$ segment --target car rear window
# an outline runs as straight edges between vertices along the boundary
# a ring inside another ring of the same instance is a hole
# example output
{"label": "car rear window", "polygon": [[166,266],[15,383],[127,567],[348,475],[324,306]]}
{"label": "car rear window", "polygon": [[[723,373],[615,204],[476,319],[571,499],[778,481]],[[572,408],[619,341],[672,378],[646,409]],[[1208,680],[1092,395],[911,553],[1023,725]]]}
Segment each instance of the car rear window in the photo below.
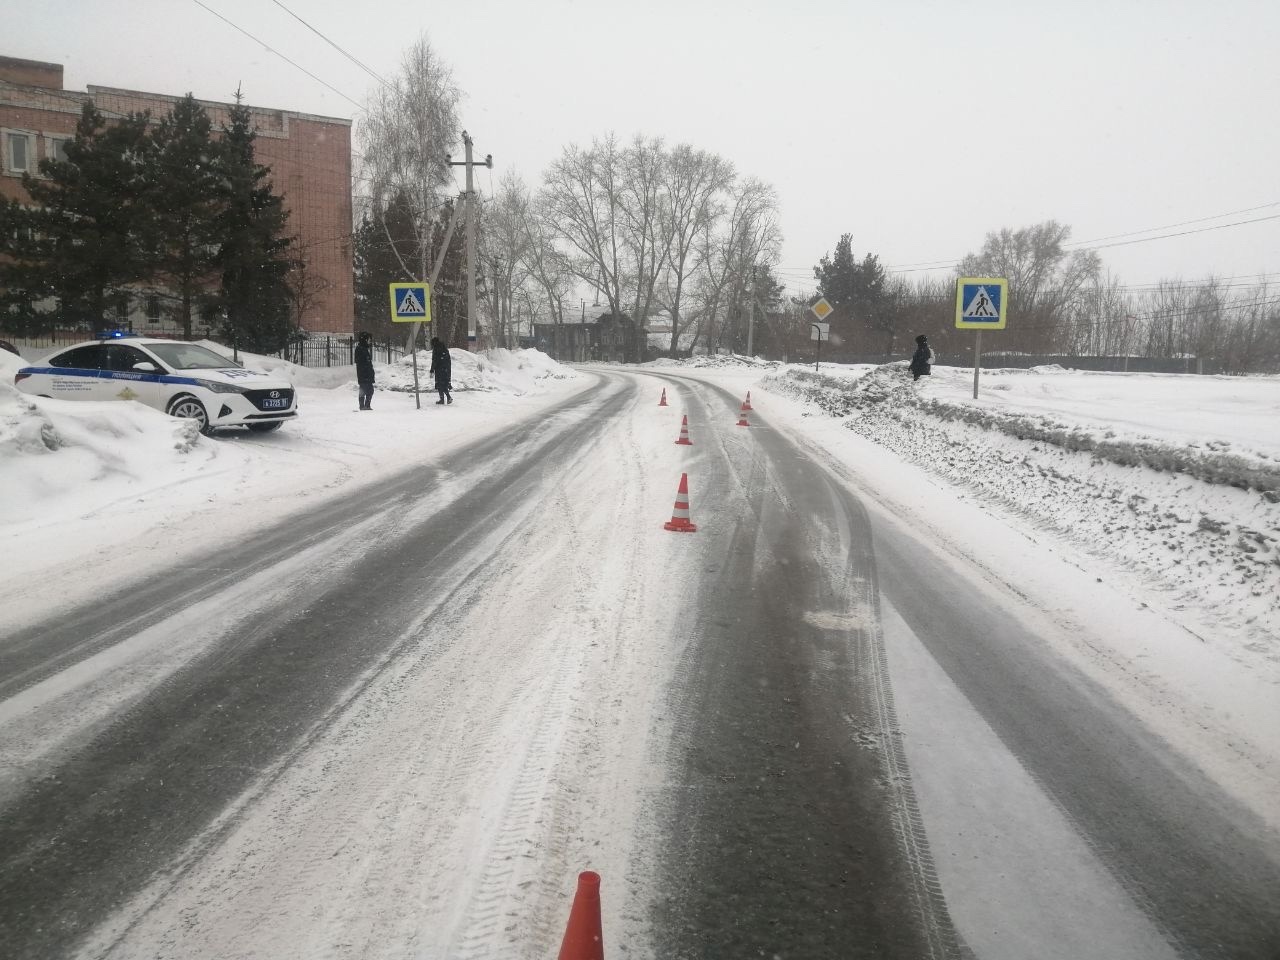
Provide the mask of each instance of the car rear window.
{"label": "car rear window", "polygon": [[74,348],[51,357],[48,362],[51,366],[67,368],[88,369],[101,369],[104,356],[104,349],[102,344],[91,344]]}

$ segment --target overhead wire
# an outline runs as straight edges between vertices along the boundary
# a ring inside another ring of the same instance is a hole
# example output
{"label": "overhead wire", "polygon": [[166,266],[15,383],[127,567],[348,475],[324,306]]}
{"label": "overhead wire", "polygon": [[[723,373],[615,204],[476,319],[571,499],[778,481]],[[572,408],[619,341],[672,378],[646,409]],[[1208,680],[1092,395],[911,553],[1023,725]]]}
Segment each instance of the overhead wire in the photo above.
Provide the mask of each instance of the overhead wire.
{"label": "overhead wire", "polygon": [[301,23],[374,79],[385,86],[391,86],[388,82],[369,66],[348,52],[314,26],[286,6],[279,0],[272,0],[272,2]]}
{"label": "overhead wire", "polygon": [[273,48],[263,41],[207,5],[201,0],[191,0],[196,4],[236,30],[260,45],[269,52],[285,61],[334,93],[344,98],[355,106],[358,111],[364,111],[364,106],[343,92],[314,74],[293,60]]}

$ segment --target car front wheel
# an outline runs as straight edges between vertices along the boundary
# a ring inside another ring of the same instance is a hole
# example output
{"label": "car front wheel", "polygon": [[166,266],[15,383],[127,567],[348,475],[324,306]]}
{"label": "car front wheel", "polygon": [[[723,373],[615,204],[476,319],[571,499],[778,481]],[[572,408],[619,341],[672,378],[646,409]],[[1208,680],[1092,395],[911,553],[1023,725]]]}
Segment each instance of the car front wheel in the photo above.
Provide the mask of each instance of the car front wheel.
{"label": "car front wheel", "polygon": [[200,432],[206,436],[211,434],[212,430],[207,413],[203,405],[195,397],[188,395],[180,395],[171,401],[167,411],[169,415],[177,417],[198,420]]}

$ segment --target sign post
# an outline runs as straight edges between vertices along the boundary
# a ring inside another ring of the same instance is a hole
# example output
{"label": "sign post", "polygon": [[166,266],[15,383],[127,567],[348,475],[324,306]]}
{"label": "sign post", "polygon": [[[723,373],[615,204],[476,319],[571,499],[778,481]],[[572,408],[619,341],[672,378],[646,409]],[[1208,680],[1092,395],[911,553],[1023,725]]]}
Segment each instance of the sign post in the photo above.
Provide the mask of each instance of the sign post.
{"label": "sign post", "polygon": [[[392,323],[431,323],[431,307],[430,284],[425,282],[389,283],[390,306]],[[411,339],[414,381],[415,407],[421,409],[419,389],[416,343],[417,326]]]}
{"label": "sign post", "polygon": [[1006,329],[1008,297],[1007,293],[1008,281],[1004,278],[985,278],[961,277],[957,280],[956,311],[956,329],[971,329],[977,332],[975,343],[973,397],[977,400],[981,352],[981,333],[983,329]]}
{"label": "sign post", "polygon": [[[819,372],[821,341],[830,339],[830,322],[811,322],[811,340],[817,341],[815,360],[815,372]],[[809,307],[810,312],[820,321],[824,321],[834,311],[834,307],[824,298],[821,298]]]}

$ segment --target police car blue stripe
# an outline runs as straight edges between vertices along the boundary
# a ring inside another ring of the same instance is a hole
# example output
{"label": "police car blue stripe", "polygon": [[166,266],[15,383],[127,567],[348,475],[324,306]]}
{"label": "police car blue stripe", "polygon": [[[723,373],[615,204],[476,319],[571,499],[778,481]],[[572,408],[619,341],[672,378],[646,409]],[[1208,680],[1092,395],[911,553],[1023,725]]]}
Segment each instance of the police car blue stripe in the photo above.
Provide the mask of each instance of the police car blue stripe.
{"label": "police car blue stripe", "polygon": [[111,379],[121,379],[133,381],[189,385],[196,386],[200,385],[200,381],[194,378],[132,371],[110,371],[57,367],[27,367],[18,369],[18,374],[29,375],[43,374],[70,377]]}

